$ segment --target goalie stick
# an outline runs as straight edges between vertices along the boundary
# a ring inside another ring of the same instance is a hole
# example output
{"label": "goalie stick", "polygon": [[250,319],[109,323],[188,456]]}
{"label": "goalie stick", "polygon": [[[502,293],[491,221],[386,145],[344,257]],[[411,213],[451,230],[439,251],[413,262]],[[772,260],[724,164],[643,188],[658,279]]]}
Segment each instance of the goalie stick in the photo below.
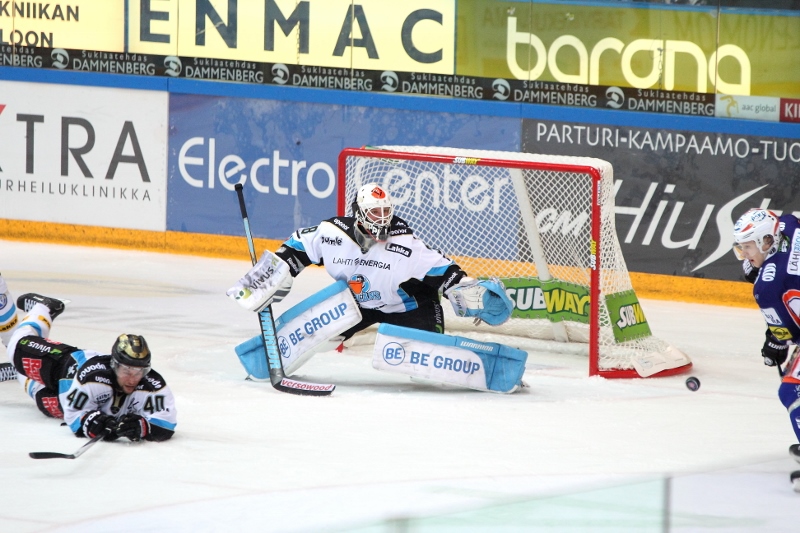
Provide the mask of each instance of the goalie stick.
{"label": "goalie stick", "polygon": [[30,452],[29,455],[32,459],[48,459],[52,458],[75,459],[81,455],[105,436],[105,432],[96,436],[91,439],[72,454],[66,454],[55,452]]}
{"label": "goalie stick", "polygon": [[[274,320],[271,305],[259,312],[259,319],[268,365],[271,385],[277,390],[293,394],[315,396],[326,396],[331,394],[336,386],[332,384],[319,384],[296,381],[286,377],[283,368],[275,330]],[[244,199],[243,187],[240,183],[235,185],[252,263],[253,265],[257,264],[257,259]]]}

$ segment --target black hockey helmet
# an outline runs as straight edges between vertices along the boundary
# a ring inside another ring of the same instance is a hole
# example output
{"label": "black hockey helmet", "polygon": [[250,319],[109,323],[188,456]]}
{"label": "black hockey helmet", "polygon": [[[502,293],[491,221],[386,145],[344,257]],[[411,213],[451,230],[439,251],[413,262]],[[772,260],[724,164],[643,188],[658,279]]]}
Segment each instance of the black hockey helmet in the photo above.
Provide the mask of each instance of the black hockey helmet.
{"label": "black hockey helmet", "polygon": [[131,367],[145,368],[149,368],[151,364],[151,354],[144,337],[132,334],[122,334],[116,340],[112,348],[111,357],[111,367],[116,370],[117,366],[121,364]]}

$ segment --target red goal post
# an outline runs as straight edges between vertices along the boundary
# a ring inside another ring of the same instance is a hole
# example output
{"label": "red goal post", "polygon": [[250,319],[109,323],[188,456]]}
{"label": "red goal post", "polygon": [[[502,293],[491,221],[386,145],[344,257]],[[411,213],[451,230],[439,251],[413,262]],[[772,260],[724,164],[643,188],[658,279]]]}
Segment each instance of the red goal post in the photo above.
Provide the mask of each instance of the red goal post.
{"label": "red goal post", "polygon": [[[338,215],[348,215],[358,187],[366,183],[379,183],[390,192],[398,216],[402,217],[422,240],[452,258],[473,277],[499,277],[515,305],[511,320],[495,329],[482,324],[483,331],[526,338],[540,352],[589,353],[589,375],[624,378],[672,375],[686,371],[693,365],[686,355],[652,334],[634,291],[616,234],[614,215],[613,167],[607,161],[591,158],[449,148],[388,146],[343,150],[339,157],[338,180]],[[445,303],[447,329],[476,331],[471,319],[456,317]]]}

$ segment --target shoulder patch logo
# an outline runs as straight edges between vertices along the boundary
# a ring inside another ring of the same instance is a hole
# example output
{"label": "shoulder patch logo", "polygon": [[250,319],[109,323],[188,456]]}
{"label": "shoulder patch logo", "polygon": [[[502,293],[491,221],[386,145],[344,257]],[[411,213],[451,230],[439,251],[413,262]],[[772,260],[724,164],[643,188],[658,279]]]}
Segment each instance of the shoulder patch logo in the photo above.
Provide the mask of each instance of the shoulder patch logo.
{"label": "shoulder patch logo", "polygon": [[390,252],[396,253],[402,255],[409,258],[412,253],[411,249],[398,244],[390,243],[386,245],[385,249]]}
{"label": "shoulder patch logo", "polygon": [[327,244],[333,246],[341,246],[343,241],[342,241],[341,237],[337,237],[331,238],[332,237],[323,236],[321,240],[323,244]]}

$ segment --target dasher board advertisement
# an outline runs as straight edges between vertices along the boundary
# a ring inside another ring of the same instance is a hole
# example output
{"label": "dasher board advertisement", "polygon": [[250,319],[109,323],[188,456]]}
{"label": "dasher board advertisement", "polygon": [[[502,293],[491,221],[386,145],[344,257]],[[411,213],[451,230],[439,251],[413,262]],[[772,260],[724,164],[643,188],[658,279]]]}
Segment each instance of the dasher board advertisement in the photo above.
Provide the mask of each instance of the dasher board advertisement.
{"label": "dasher board advertisement", "polygon": [[[46,49],[63,48],[102,51],[124,51],[125,46],[126,2],[122,0],[71,0],[50,2],[38,1],[1,0],[0,5],[0,45],[14,45],[18,47],[37,47]],[[151,0],[143,0],[149,4]]]}
{"label": "dasher board advertisement", "polygon": [[629,271],[729,280],[742,279],[742,266],[732,252],[734,222],[749,208],[764,208],[800,215],[800,137],[789,138],[655,128],[522,119],[522,152],[595,157],[611,162],[614,170],[615,215],[617,234]]}
{"label": "dasher board advertisement", "polygon": [[243,185],[252,231],[255,237],[285,240],[297,229],[314,225],[337,214],[337,161],[341,149],[368,145],[413,144],[519,151],[519,119],[478,115],[243,98],[206,96],[172,93],[170,101],[169,156],[169,194],[168,230],[196,233],[242,235],[242,221],[234,189],[237,182]]}
{"label": "dasher board advertisement", "polygon": [[702,93],[786,97],[800,98],[800,20],[796,11],[743,9],[718,7],[716,2],[703,2],[698,5],[677,5],[691,2],[575,2],[458,0],[456,74],[461,75],[583,85]]}
{"label": "dasher board advertisement", "polygon": [[321,67],[393,70],[453,74],[455,53],[455,0],[406,0],[402,2],[388,2],[384,0],[249,0],[174,0],[170,2],[131,0],[128,51],[136,53],[286,64],[311,65]]}
{"label": "dasher board advertisement", "polygon": [[163,92],[79,86],[0,81],[0,218],[144,230],[164,231],[166,218],[166,165],[168,94]]}

